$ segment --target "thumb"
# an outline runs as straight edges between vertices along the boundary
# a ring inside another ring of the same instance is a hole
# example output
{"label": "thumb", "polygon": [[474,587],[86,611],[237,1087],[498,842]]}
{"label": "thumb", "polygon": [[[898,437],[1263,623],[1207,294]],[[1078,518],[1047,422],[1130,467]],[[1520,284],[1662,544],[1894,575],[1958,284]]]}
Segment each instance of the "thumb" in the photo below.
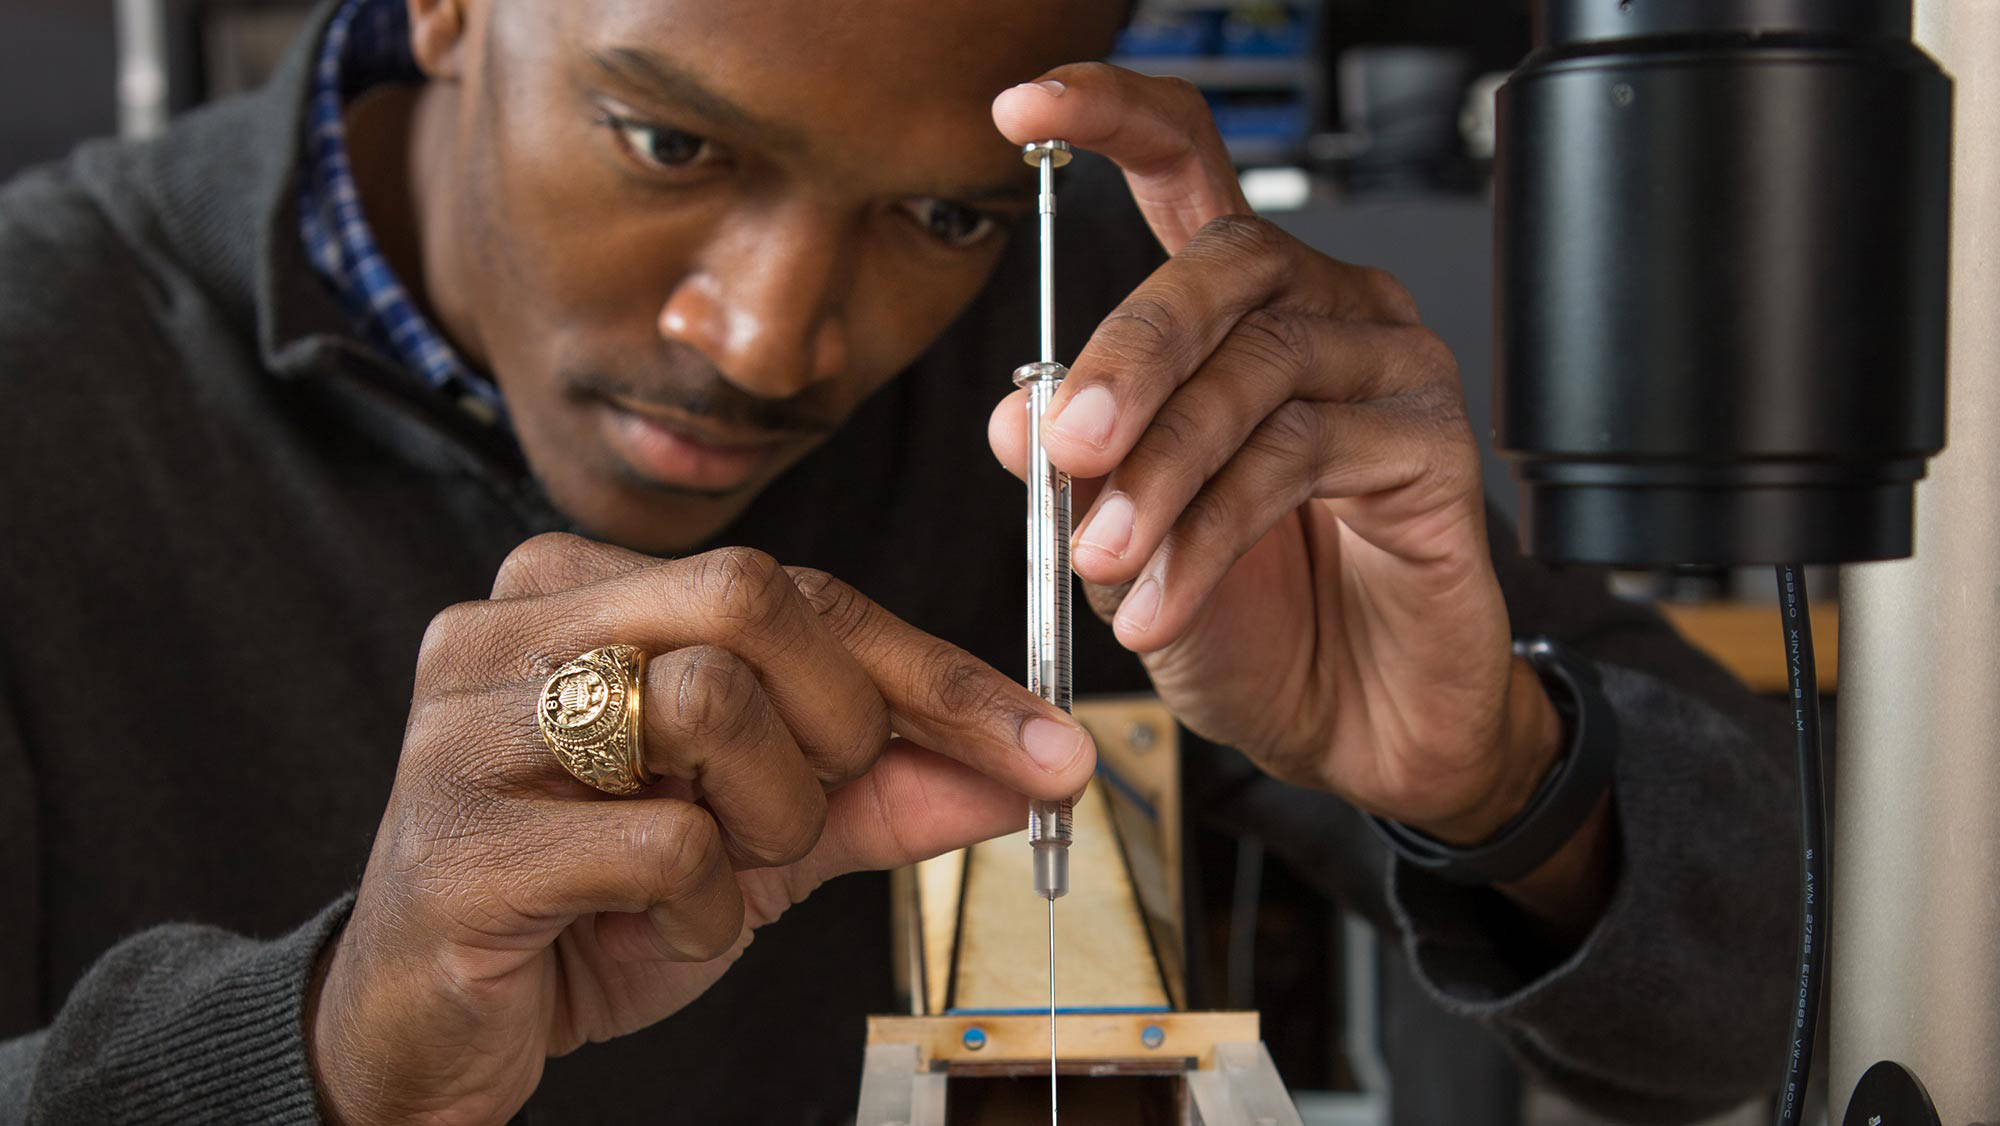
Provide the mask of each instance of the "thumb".
{"label": "thumb", "polygon": [[1055,138],[1108,157],[1122,169],[1134,197],[1156,237],[1170,254],[1175,253],[1202,227],[1219,216],[1250,213],[1231,161],[1204,100],[1194,87],[1182,79],[1151,77],[1105,63],[1079,63],[1056,68],[1034,82],[1013,87],[996,96],[992,109],[995,125],[1011,141],[1020,145]]}
{"label": "thumb", "polygon": [[[1027,392],[1018,389],[1004,398],[996,407],[989,418],[988,436],[990,448],[1002,466],[1017,479],[1026,481],[1029,439],[1027,418],[1028,412]],[[1071,481],[1072,491],[1071,510],[1075,517],[1074,526],[1079,527],[1105,482],[1103,477],[1085,479],[1072,477]]]}

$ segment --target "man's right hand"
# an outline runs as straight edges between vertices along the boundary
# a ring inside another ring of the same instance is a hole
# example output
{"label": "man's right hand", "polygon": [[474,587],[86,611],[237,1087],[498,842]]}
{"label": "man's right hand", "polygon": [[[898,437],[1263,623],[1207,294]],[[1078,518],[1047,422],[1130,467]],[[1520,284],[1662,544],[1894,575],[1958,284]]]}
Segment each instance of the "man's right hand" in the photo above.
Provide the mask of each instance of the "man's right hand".
{"label": "man's right hand", "polygon": [[[399,770],[351,918],[323,961],[308,1011],[308,1045],[324,1108],[335,1122],[504,1123],[537,1088],[546,1058],[654,1024],[690,1002],[722,975],[761,927],[834,875],[901,865],[1008,831],[1022,822],[1022,795],[1055,799],[1081,790],[1095,763],[1083,730],[1000,672],[896,619],[838,580],[738,548],[667,562],[572,537],[539,536],[503,563],[491,600],[451,607],[434,620],[423,642]],[[577,653],[620,642],[651,654],[642,685],[645,761],[661,781],[632,799],[609,799],[568,776],[541,740],[535,712],[543,681]]]}

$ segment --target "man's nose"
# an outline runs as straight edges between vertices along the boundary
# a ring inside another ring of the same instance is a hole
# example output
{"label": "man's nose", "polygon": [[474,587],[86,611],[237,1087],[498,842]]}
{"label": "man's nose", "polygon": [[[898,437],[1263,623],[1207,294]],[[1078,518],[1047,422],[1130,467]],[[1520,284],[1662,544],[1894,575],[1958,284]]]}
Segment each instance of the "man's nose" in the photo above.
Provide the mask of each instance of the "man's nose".
{"label": "man's nose", "polygon": [[658,329],[663,338],[693,347],[710,360],[727,380],[749,393],[769,399],[787,399],[839,374],[848,361],[841,311],[846,298],[850,233],[824,217],[802,212],[788,217],[764,215],[735,229],[716,232],[697,268],[680,281],[659,314]]}

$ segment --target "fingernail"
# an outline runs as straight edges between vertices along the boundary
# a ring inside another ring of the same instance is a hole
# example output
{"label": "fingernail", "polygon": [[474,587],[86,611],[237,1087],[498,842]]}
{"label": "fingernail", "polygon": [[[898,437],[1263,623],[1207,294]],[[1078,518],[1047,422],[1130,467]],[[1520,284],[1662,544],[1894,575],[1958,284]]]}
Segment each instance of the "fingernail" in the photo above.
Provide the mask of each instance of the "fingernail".
{"label": "fingernail", "polygon": [[1095,515],[1086,523],[1079,544],[1115,557],[1123,555],[1131,539],[1134,523],[1134,506],[1124,494],[1112,493],[1103,498]]}
{"label": "fingernail", "polygon": [[1070,440],[1100,449],[1109,438],[1115,419],[1116,405],[1111,393],[1101,386],[1091,385],[1075,395],[1050,422],[1051,430]]}
{"label": "fingernail", "polygon": [[1055,773],[1070,765],[1084,749],[1088,737],[1079,729],[1052,719],[1036,718],[1028,721],[1023,727],[1021,734],[1021,744],[1030,757],[1043,769]]}
{"label": "fingernail", "polygon": [[1062,81],[1052,79],[1039,81],[1033,84],[1044,90],[1052,97],[1061,97],[1066,90],[1066,86]]}
{"label": "fingernail", "polygon": [[1158,580],[1148,577],[1140,582],[1128,595],[1123,602],[1117,615],[1117,626],[1127,630],[1142,630],[1152,625],[1159,608],[1161,596]]}

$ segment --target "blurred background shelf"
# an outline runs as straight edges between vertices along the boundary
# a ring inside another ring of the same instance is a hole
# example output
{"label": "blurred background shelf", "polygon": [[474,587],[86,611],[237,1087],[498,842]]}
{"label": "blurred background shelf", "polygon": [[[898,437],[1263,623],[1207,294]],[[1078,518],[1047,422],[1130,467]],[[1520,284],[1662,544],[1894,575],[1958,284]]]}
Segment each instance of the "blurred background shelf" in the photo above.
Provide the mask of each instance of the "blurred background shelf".
{"label": "blurred background shelf", "polygon": [[1309,137],[1321,127],[1327,105],[1320,0],[1206,2],[1198,0],[1144,0],[1114,50],[1110,61],[1144,73],[1180,77],[1199,87],[1215,115],[1219,131],[1237,164],[1249,166],[1293,163],[1303,159]]}

